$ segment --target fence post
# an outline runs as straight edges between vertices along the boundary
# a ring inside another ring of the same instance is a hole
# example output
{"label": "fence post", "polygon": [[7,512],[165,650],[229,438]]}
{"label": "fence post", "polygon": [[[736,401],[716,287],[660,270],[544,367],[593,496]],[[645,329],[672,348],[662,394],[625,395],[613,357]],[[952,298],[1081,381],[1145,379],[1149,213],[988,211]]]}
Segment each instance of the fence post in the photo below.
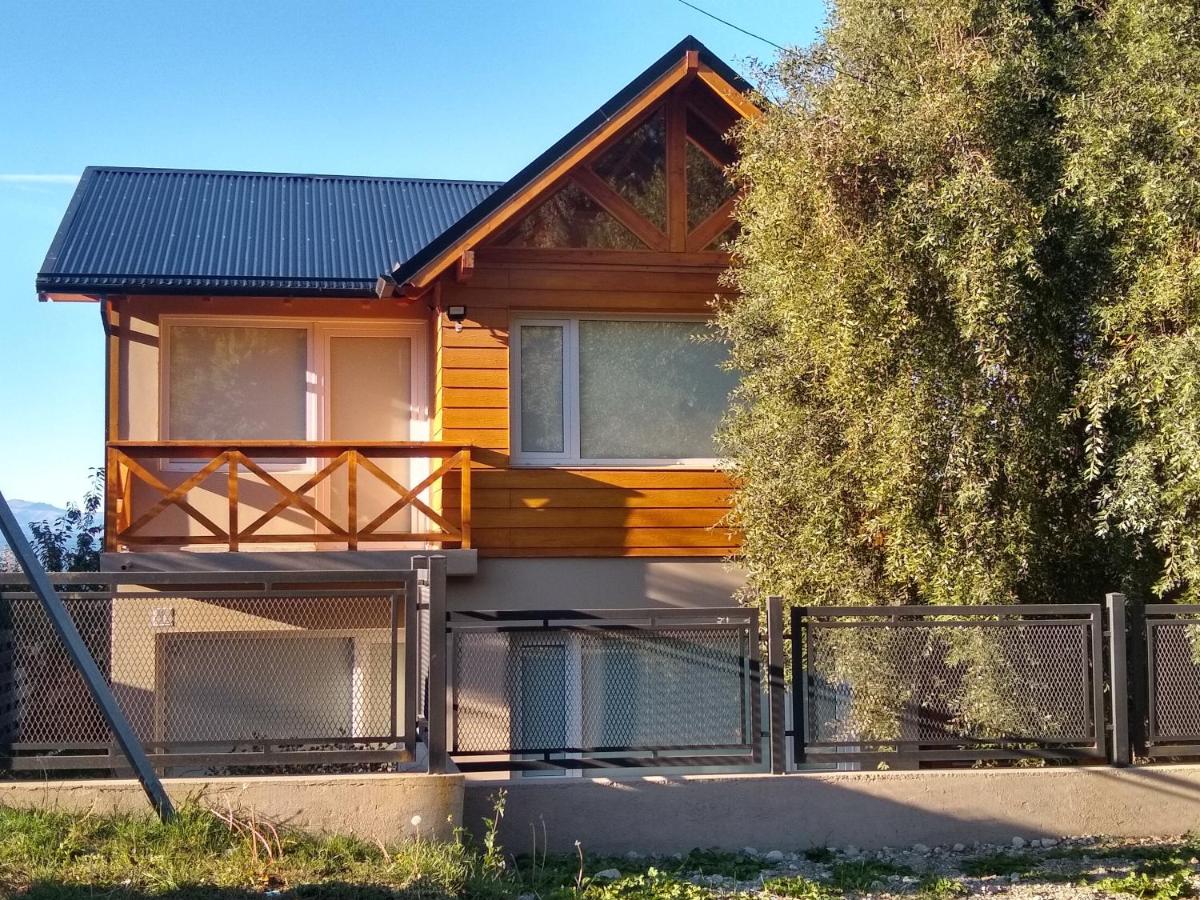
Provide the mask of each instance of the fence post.
{"label": "fence post", "polygon": [[1130,737],[1132,754],[1146,756],[1147,752],[1150,694],[1149,687],[1150,681],[1145,604],[1139,600],[1126,603],[1129,682]]}
{"label": "fence post", "polygon": [[[403,713],[403,733],[404,745],[411,759],[415,758],[419,701],[419,694],[421,690],[419,661],[421,639],[420,616],[417,609],[419,588],[415,571],[404,572],[404,668],[403,683],[405,687],[402,701]],[[393,632],[393,644],[398,636]]]}
{"label": "fence post", "polygon": [[1132,764],[1130,732],[1127,658],[1127,600],[1125,595],[1120,593],[1108,593],[1106,597],[1109,633],[1109,661],[1112,734],[1111,748],[1111,764],[1123,768]]}
{"label": "fence post", "polygon": [[807,612],[807,607],[793,607],[791,611],[790,628],[792,651],[792,679],[793,763],[798,766],[805,762],[805,744],[807,737],[806,717],[807,713],[805,707],[808,689],[807,667],[808,663],[807,634],[805,619]]}
{"label": "fence post", "polygon": [[448,745],[447,710],[448,703],[447,680],[449,660],[447,651],[446,556],[428,557],[427,566],[419,575],[424,580],[429,608],[429,676],[427,722],[428,736],[428,770],[432,773],[446,772],[448,765]]}
{"label": "fence post", "polygon": [[785,669],[783,604],[780,596],[767,597],[766,612],[767,640],[767,665],[768,679],[770,770],[774,775],[784,773],[787,768],[786,748],[785,689],[784,673]]}

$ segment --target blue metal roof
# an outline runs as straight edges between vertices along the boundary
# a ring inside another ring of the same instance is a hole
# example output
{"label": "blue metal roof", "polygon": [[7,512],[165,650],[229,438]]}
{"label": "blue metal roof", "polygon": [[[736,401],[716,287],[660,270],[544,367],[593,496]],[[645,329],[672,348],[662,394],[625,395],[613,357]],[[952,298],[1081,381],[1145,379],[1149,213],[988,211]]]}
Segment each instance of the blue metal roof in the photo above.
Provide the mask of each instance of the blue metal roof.
{"label": "blue metal roof", "polygon": [[37,279],[37,290],[68,292],[335,295],[373,295],[377,277],[418,252],[498,188],[493,182],[107,167],[89,167],[84,173]]}

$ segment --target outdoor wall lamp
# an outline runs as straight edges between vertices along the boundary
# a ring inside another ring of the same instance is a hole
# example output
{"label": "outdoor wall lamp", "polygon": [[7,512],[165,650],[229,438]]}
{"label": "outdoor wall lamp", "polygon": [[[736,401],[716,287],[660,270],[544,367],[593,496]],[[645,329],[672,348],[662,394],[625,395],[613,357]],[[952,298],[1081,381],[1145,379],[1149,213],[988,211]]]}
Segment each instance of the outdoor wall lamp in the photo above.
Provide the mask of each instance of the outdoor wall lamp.
{"label": "outdoor wall lamp", "polygon": [[446,311],[446,315],[449,320],[454,323],[455,331],[461,333],[463,326],[462,324],[465,319],[467,314],[467,307],[464,305],[450,305]]}

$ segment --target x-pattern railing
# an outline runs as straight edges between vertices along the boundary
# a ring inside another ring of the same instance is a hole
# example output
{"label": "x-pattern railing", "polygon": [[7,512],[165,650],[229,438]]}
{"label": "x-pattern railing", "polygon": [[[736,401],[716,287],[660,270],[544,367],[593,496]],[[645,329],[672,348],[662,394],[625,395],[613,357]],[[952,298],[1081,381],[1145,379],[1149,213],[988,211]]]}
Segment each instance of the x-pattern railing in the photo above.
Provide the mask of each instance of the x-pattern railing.
{"label": "x-pattern railing", "polygon": [[[225,544],[234,551],[243,543],[343,543],[353,551],[363,542],[437,543],[443,546],[470,547],[470,516],[471,446],[444,442],[366,442],[362,443],[266,441],[211,442],[166,441],[146,442],[110,442],[107,456],[106,548],[143,545]],[[189,494],[223,471],[226,477],[226,521],[222,525],[192,503]],[[246,475],[278,495],[273,503],[243,527],[240,488]],[[344,521],[339,521],[309,495],[343,469],[346,475]],[[456,470],[459,474],[459,501],[457,521],[422,498],[424,494]],[[415,485],[404,485],[379,464],[385,459],[429,459],[441,462]],[[261,460],[318,460],[323,462],[297,487],[290,487],[262,464]],[[208,534],[148,534],[146,528],[171,508],[177,508],[202,527]],[[365,476],[390,491],[391,502],[364,524],[359,523]],[[154,459],[192,462],[199,467],[178,483],[170,486],[148,463]],[[302,533],[272,531],[267,527],[289,509],[310,517],[315,527]],[[407,509],[418,511],[436,530],[384,530],[388,522]],[[136,509],[134,483],[141,482],[161,496],[144,511]]]}

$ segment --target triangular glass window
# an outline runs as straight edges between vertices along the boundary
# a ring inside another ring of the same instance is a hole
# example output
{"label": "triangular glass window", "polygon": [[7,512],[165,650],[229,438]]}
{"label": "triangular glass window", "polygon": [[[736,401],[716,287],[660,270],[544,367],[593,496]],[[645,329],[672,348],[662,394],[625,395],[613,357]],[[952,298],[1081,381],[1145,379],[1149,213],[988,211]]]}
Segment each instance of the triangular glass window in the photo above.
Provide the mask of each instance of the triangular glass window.
{"label": "triangular glass window", "polygon": [[568,183],[504,233],[497,242],[502,246],[528,248],[579,248],[632,250],[645,249],[641,241],[574,183]]}
{"label": "triangular glass window", "polygon": [[666,185],[666,127],[664,113],[660,110],[619,141],[593,164],[592,168],[595,173],[634,207],[646,219],[665,231],[667,214]]}
{"label": "triangular glass window", "polygon": [[719,209],[721,205],[734,194],[733,188],[719,165],[715,162],[689,138],[686,149],[686,165],[688,198],[687,203],[688,223],[689,229],[694,229]]}

